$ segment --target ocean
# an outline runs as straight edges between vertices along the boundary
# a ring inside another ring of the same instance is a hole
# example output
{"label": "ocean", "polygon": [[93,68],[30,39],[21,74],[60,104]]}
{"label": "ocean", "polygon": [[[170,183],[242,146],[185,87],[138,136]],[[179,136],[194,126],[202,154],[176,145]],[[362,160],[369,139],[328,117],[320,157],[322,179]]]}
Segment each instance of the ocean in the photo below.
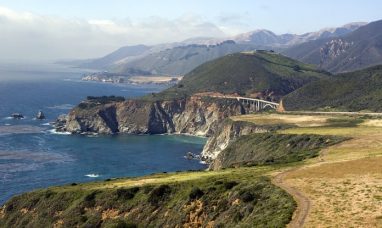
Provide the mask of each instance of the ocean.
{"label": "ocean", "polygon": [[[90,95],[94,96],[111,95],[130,97],[136,97],[149,93],[164,90],[165,86],[151,85],[121,85],[81,81],[82,70],[53,65],[34,65],[2,64],[0,68],[0,206],[11,197],[24,192],[46,187],[74,183],[101,180],[110,178],[139,176],[154,173],[206,169],[205,165],[196,160],[188,160],[183,157],[187,152],[200,153],[205,142],[205,138],[180,135],[132,135],[92,136],[57,134],[49,123],[53,121],[61,114],[66,114],[70,109]],[[48,119],[42,121],[33,119],[39,110],[43,111]],[[10,114],[15,112],[22,113],[26,119],[17,120],[10,118]]]}

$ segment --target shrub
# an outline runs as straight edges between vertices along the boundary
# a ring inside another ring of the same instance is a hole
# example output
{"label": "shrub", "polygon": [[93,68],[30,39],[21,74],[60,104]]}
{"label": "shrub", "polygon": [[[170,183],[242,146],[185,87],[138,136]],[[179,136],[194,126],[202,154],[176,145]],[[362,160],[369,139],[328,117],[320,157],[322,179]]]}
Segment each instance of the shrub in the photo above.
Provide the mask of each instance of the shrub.
{"label": "shrub", "polygon": [[83,206],[86,207],[93,207],[95,204],[95,200],[96,194],[99,192],[95,191],[89,194],[84,197]]}
{"label": "shrub", "polygon": [[224,185],[225,189],[229,190],[230,189],[231,189],[235,186],[239,184],[235,181],[227,181],[229,182],[225,182]]}
{"label": "shrub", "polygon": [[117,220],[110,220],[105,223],[103,227],[108,228],[136,228],[137,226],[136,224],[128,222],[125,221],[120,219],[115,219]]}
{"label": "shrub", "polygon": [[150,193],[148,198],[148,202],[154,205],[158,204],[161,200],[162,201],[167,198],[167,197],[171,192],[171,187],[168,185],[161,185],[153,189]]}
{"label": "shrub", "polygon": [[99,96],[101,97],[93,96],[88,96],[87,99],[89,101],[99,102],[97,103],[105,104],[111,102],[118,102],[125,101],[125,98],[121,96]]}
{"label": "shrub", "polygon": [[253,201],[255,199],[254,195],[251,192],[245,191],[240,194],[240,199],[244,202],[246,203],[249,202]]}
{"label": "shrub", "polygon": [[298,65],[294,65],[293,68],[294,71],[300,72],[301,71],[301,67]]}
{"label": "shrub", "polygon": [[128,200],[134,198],[135,194],[140,190],[139,187],[132,187],[134,188],[124,189],[125,188],[117,189],[116,191],[117,197],[120,199]]}
{"label": "shrub", "polygon": [[194,187],[191,191],[189,195],[189,199],[193,200],[196,199],[201,198],[204,194],[204,192],[200,189],[198,187]]}

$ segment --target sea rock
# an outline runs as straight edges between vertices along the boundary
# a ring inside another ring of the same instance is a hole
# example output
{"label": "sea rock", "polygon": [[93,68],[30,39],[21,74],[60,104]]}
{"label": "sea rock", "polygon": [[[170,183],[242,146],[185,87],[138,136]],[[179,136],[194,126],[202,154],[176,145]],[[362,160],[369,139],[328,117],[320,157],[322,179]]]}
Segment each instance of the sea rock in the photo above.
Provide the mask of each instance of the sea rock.
{"label": "sea rock", "polygon": [[45,119],[46,118],[43,112],[41,111],[39,111],[36,116],[36,119],[41,120]]}
{"label": "sea rock", "polygon": [[57,119],[53,124],[53,125],[56,130],[57,131],[61,132],[65,132],[66,131],[67,115],[60,115]]}
{"label": "sea rock", "polygon": [[22,119],[25,117],[20,113],[12,113],[11,116],[12,118],[17,119]]}

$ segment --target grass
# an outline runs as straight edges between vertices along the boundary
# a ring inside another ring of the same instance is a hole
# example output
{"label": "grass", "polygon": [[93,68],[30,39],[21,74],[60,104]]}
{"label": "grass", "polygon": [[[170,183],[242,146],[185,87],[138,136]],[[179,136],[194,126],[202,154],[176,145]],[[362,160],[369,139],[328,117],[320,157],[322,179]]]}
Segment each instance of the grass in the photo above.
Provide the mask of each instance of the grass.
{"label": "grass", "polygon": [[361,70],[337,75],[337,76],[320,80],[307,85],[289,94],[283,99],[285,108],[288,110],[334,110],[357,111],[381,112],[382,108],[381,104],[382,100],[382,65],[379,65]]}
{"label": "grass", "polygon": [[[382,170],[382,128],[380,119],[360,117],[352,117],[340,115],[304,115],[300,116],[292,115],[276,115],[271,116],[265,115],[235,117],[241,120],[246,119],[254,123],[269,124],[277,124],[295,122],[295,127],[278,130],[278,134],[296,134],[303,135],[312,134],[326,136],[334,135],[353,138],[321,150],[319,159],[312,159],[301,164],[300,168],[289,171],[285,181],[290,186],[302,192],[311,202],[311,208],[304,226],[311,227],[324,227],[329,225],[335,227],[378,227],[382,225],[380,210],[382,203],[379,199],[380,193],[379,186],[382,178],[380,170]],[[308,118],[313,124],[303,122]]]}
{"label": "grass", "polygon": [[326,136],[311,134],[305,134],[301,135],[297,134],[286,134],[264,133],[257,133],[239,137],[236,141],[232,142],[229,146],[220,153],[212,165],[213,169],[219,169],[227,167],[234,167],[277,164],[282,164],[296,162],[311,158],[317,157],[321,149],[341,142],[348,138],[337,136]]}
{"label": "grass", "polygon": [[3,208],[3,217],[0,221],[0,226],[20,226],[43,227],[60,224],[66,227],[78,226],[83,227],[114,227],[119,224],[123,227],[144,227],[207,226],[224,227],[237,225],[243,227],[283,227],[288,223],[295,208],[295,202],[287,193],[271,184],[270,179],[262,175],[273,168],[264,168],[256,169],[244,168],[242,169],[231,169],[220,172],[190,172],[166,174],[158,174],[141,178],[122,179],[61,187],[54,187],[25,194],[12,198]]}

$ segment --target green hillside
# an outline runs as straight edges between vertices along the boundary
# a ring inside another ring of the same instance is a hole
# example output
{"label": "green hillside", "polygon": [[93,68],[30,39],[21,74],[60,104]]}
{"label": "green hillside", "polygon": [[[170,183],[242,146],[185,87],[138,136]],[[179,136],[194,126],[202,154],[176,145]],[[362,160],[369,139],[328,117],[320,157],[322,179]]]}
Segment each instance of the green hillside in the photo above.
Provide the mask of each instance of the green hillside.
{"label": "green hillside", "polygon": [[314,82],[299,89],[288,95],[284,99],[284,105],[287,110],[331,110],[354,111],[371,111],[382,112],[382,65],[362,70],[343,74],[333,77]]}
{"label": "green hillside", "polygon": [[71,184],[71,185],[40,190],[13,197],[0,210],[0,227],[132,227],[254,227],[284,227],[290,220],[296,205],[292,197],[281,189],[273,185],[269,178],[263,176],[267,169],[255,169],[226,170],[221,172],[189,172],[165,174],[157,174],[144,177],[120,179],[81,184]]}
{"label": "green hillside", "polygon": [[157,99],[166,99],[185,96],[200,92],[218,92],[226,94],[231,94],[236,93],[245,96],[250,96],[250,95],[272,100],[277,100],[281,97],[297,89],[310,82],[324,78],[328,78],[328,74],[324,72],[317,70],[314,66],[305,64],[276,53],[265,51],[259,51],[255,52],[251,52],[230,54],[221,58],[206,63],[198,67],[185,76],[179,84],[156,95]]}

